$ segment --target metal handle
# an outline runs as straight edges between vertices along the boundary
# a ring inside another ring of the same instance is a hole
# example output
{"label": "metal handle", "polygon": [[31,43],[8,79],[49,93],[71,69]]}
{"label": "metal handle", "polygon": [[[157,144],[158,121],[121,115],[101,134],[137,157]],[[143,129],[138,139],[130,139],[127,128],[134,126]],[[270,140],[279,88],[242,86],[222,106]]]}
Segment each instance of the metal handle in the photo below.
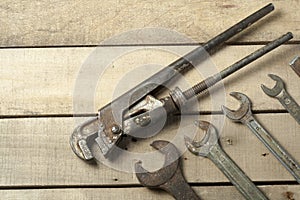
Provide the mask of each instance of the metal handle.
{"label": "metal handle", "polygon": [[160,187],[165,190],[172,195],[175,199],[180,200],[200,200],[200,198],[185,180],[182,174],[183,173],[175,173],[173,177],[169,181],[162,185]]}
{"label": "metal handle", "polygon": [[289,111],[289,112],[295,119],[298,123],[299,125],[300,123],[300,107],[292,97],[284,90],[283,89],[282,94],[281,94],[276,97],[285,108],[285,109]]}
{"label": "metal handle", "polygon": [[265,200],[268,199],[254,184],[249,178],[234,162],[221,148],[219,145],[214,145],[210,151],[211,152],[207,155],[224,174],[247,200],[257,200],[261,199]]}
{"label": "metal handle", "polygon": [[245,124],[252,130],[252,131],[263,143],[269,150],[282,164],[295,178],[298,183],[300,183],[300,169],[299,165],[289,154],[272,136],[272,135],[267,132],[253,117],[248,118],[248,123]]}

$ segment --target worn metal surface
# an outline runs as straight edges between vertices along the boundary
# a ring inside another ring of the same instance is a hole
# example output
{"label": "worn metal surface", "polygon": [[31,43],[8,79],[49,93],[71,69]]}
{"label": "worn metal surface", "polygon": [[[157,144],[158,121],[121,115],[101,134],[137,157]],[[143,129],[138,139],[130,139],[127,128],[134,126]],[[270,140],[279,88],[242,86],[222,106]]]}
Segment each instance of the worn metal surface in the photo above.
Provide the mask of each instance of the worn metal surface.
{"label": "worn metal surface", "polygon": [[165,162],[163,167],[157,171],[153,172],[149,172],[142,167],[141,162],[135,163],[135,169],[137,178],[143,186],[151,188],[161,188],[169,193],[175,198],[179,200],[196,200],[200,199],[190,186],[189,186],[184,177],[182,173],[180,162],[180,158],[179,153],[177,149],[172,143],[161,140],[152,142],[151,146],[158,150],[165,155]]}
{"label": "worn metal surface", "polygon": [[265,86],[266,85],[261,85],[261,87],[264,92],[264,93],[273,98],[276,98],[284,107],[294,118],[298,123],[299,125],[300,123],[300,107],[297,103],[287,91],[286,91],[284,82],[283,81],[279,76],[272,74],[267,75],[272,79],[276,81],[276,85],[271,89]]}
{"label": "worn metal surface", "polygon": [[229,94],[241,102],[240,108],[236,111],[233,111],[224,106],[222,106],[223,113],[230,119],[236,122],[240,122],[246,125],[258,138],[269,150],[281,163],[295,178],[298,183],[300,183],[300,166],[278,142],[272,136],[268,131],[263,128],[257,120],[253,117],[251,110],[251,102],[249,98],[244,94],[236,92],[233,92]]}
{"label": "worn metal surface", "polygon": [[300,57],[298,56],[297,56],[289,63],[291,64],[289,64],[291,68],[295,71],[295,72],[300,78]]}
{"label": "worn metal surface", "polygon": [[219,144],[218,139],[218,134],[216,129],[213,125],[208,122],[204,121],[196,121],[196,125],[200,128],[206,132],[205,137],[200,141],[191,141],[193,140],[185,135],[185,141],[186,145],[190,152],[198,156],[201,156],[209,158],[224,174],[232,183],[246,199],[253,200],[264,199],[264,200],[268,199],[254,184],[249,178],[223,150]]}
{"label": "worn metal surface", "polygon": [[293,34],[289,32],[277,39],[269,43],[265,46],[257,50],[249,55],[238,61],[229,67],[214,75],[197,84],[191,88],[185,91],[184,94],[187,99],[189,99],[202,92],[208,88],[214,85],[221,80],[241,69],[250,63],[276,48],[282,44],[293,38]]}
{"label": "worn metal surface", "polygon": [[[92,138],[96,137],[96,141],[98,144],[103,155],[107,157],[114,147],[120,142],[123,135],[123,114],[132,106],[138,102],[150,93],[155,91],[162,85],[168,82],[172,79],[197,65],[207,57],[207,53],[211,53],[217,49],[217,47],[227,40],[246,28],[272,11],[275,7],[270,3],[225,31],[207,42],[202,46],[195,49],[181,58],[177,60],[155,74],[116,99],[99,110],[98,122],[91,120],[91,123],[99,126],[99,128],[84,132],[80,132],[82,128],[76,128],[70,139],[70,144],[76,155],[85,160],[88,160],[93,158],[90,153],[88,156],[84,156],[84,151],[90,148],[90,144],[87,142],[81,144],[80,146],[78,142],[87,138]],[[116,134],[112,130],[113,126],[121,127],[122,131]],[[87,123],[85,126],[89,126]]]}

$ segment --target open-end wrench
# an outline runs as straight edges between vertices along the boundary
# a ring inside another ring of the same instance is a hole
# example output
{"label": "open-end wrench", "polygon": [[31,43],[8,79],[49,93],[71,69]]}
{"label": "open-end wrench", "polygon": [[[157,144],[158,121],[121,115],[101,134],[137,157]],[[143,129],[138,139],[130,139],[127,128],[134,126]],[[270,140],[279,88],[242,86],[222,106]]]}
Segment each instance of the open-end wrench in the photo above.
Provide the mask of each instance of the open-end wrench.
{"label": "open-end wrench", "polygon": [[213,125],[208,122],[204,121],[196,121],[196,125],[200,127],[206,133],[204,138],[200,141],[192,141],[190,137],[185,136],[185,143],[190,152],[198,156],[201,156],[209,158],[224,174],[232,183],[246,199],[260,200],[261,199],[268,199],[254,184],[249,178],[236,164],[222,149],[218,142],[218,134],[216,129]]}
{"label": "open-end wrench", "polygon": [[253,116],[251,110],[251,103],[249,98],[244,94],[236,92],[233,92],[229,94],[241,102],[241,105],[237,111],[233,111],[224,106],[222,106],[223,113],[230,119],[236,122],[240,122],[246,125],[270,151],[282,164],[290,173],[294,176],[298,183],[300,183],[300,166],[278,142],[273,138],[271,134],[264,129],[256,120]]}
{"label": "open-end wrench", "polygon": [[275,98],[279,100],[279,101],[284,107],[294,118],[298,123],[299,125],[300,123],[300,107],[297,103],[289,94],[286,90],[283,81],[279,76],[272,74],[267,75],[272,79],[276,81],[276,85],[271,89],[267,88],[266,86],[262,84],[261,87],[264,92],[264,93],[273,98]]}
{"label": "open-end wrench", "polygon": [[198,200],[200,199],[186,181],[182,173],[180,165],[180,155],[176,147],[170,142],[161,140],[157,140],[152,143],[151,146],[158,150],[165,155],[165,160],[164,167],[154,172],[149,172],[141,166],[141,162],[137,162],[135,165],[135,169],[137,178],[142,185],[146,187],[153,188],[160,188],[166,191],[172,195],[175,199],[182,200]]}

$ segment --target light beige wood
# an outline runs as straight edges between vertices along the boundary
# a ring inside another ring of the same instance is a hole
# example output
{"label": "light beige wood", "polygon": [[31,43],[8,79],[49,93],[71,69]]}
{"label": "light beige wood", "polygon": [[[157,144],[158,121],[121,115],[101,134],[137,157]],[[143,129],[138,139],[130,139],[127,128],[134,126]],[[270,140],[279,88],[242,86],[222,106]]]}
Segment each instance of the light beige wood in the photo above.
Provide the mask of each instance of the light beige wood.
{"label": "light beige wood", "polygon": [[[86,163],[75,156],[69,145],[69,138],[74,128],[75,122],[73,118],[29,118],[25,119],[4,119],[0,120],[0,163],[1,169],[0,186],[8,186],[73,185],[110,185],[139,184],[134,174],[125,172],[112,169],[102,164],[95,165]],[[240,124],[235,124],[226,119],[224,127],[220,129],[220,140],[224,149],[230,156],[248,175],[254,181],[290,181],[294,179],[285,169],[252,133],[244,126]],[[256,117],[287,150],[296,160],[300,161],[299,136],[299,125],[287,114],[259,114]],[[214,165],[212,162],[205,158],[197,157],[189,152],[184,152],[183,159],[184,173],[188,181],[194,183],[229,182],[226,178]],[[153,150],[149,145],[152,140],[163,139],[170,141],[177,141],[178,147],[184,146],[182,138],[184,134],[189,134],[191,129],[182,129],[184,133],[177,131],[179,126],[177,123],[173,123],[159,134],[149,139],[136,142],[131,142],[128,148],[128,152],[139,152],[145,155]],[[221,127],[223,121],[222,116],[216,115],[212,120],[210,116],[202,116],[199,118],[211,121],[213,120],[215,125]],[[128,165],[133,167],[134,161],[130,159],[125,160],[120,157],[123,161],[122,166]],[[147,161],[143,163],[146,168],[152,164],[153,157],[151,162]],[[155,160],[163,161],[163,157],[159,155]],[[190,116],[188,119],[191,125],[194,119]]]}
{"label": "light beige wood", "polygon": [[[269,0],[258,1],[260,0],[250,1],[233,0],[220,2],[202,1],[174,1],[168,0],[163,2],[159,1],[112,1],[87,1],[78,0],[70,2],[68,1],[50,2],[45,0],[39,1],[11,1],[3,0],[0,5],[1,33],[0,46],[6,47],[11,46],[42,46],[65,45],[97,45],[106,40],[116,35],[136,29],[141,29],[132,33],[126,33],[120,38],[114,38],[107,42],[111,44],[153,43],[157,44],[168,43],[176,43],[185,41],[172,34],[167,34],[162,30],[156,30],[152,31],[146,30],[144,34],[142,29],[152,27],[150,28],[169,29],[178,32],[199,42],[204,42],[226,29],[270,2]],[[275,12],[251,28],[234,40],[239,42],[260,41],[268,41],[287,31],[292,31],[295,35],[295,40],[300,40],[300,33],[298,27],[298,13],[299,1],[292,1],[288,3],[281,0],[273,2],[276,8]]]}
{"label": "light beige wood", "polygon": [[[53,114],[93,113],[119,95],[168,64],[194,47],[187,46],[164,47],[159,47],[122,47],[106,47],[97,49],[93,48],[54,48],[32,49],[0,49],[0,77],[1,83],[0,104],[0,115],[30,115]],[[218,86],[214,95],[201,98],[199,109],[194,109],[203,111],[220,110],[220,105],[228,103],[228,106],[234,106],[237,102],[227,95],[233,91],[239,91],[248,95],[252,99],[254,110],[283,110],[281,104],[275,99],[270,98],[262,92],[259,86],[263,83],[272,88],[276,83],[267,76],[268,73],[273,73],[282,77],[286,84],[287,91],[300,103],[299,78],[288,66],[290,60],[299,53],[299,45],[285,45],[229,77],[224,81],[225,91]],[[170,86],[171,90],[178,84],[183,90],[202,80],[205,74],[216,73],[257,49],[261,46],[228,46],[199,66],[198,71],[194,70]],[[90,92],[88,83],[94,85],[95,89]],[[82,69],[85,69],[86,77],[82,76]],[[82,88],[76,87],[78,83]],[[84,77],[82,82],[79,77]],[[73,95],[77,92],[81,95]],[[101,68],[104,72],[101,75]],[[94,56],[98,60],[93,60]]]}
{"label": "light beige wood", "polygon": [[[82,188],[76,189],[59,189],[19,190],[0,190],[1,197],[7,200],[34,200],[36,199],[41,200],[45,199],[46,200],[58,199],[61,200],[66,199],[79,200],[102,199],[141,199],[145,200],[154,199],[173,199],[170,195],[163,191],[159,190],[150,190],[146,188],[104,188],[86,189]],[[232,186],[223,186],[215,187],[211,186],[207,187],[199,186],[193,188],[197,193],[201,199],[222,199],[226,200],[233,199],[243,199],[243,196]],[[272,186],[258,186],[266,195],[268,197],[273,200],[285,200],[298,199],[300,196],[300,186],[296,185],[276,185]]]}

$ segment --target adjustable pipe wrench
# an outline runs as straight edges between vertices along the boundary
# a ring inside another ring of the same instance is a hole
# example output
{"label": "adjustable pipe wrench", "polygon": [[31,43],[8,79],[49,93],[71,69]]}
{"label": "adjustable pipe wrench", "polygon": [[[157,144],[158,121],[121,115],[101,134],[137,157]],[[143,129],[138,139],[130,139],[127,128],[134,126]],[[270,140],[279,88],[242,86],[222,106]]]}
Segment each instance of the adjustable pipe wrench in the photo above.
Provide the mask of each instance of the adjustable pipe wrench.
{"label": "adjustable pipe wrench", "polygon": [[293,37],[291,33],[286,34],[262,48],[249,55],[226,69],[215,75],[210,77],[184,92],[177,88],[173,91],[171,91],[170,96],[161,99],[157,99],[150,95],[161,89],[160,86],[168,82],[179,75],[192,68],[203,60],[203,55],[207,52],[211,53],[218,46],[233,36],[270,12],[274,9],[273,5],[269,4],[238,23],[206,43],[201,47],[197,48],[183,57],[177,60],[155,74],[127,92],[116,99],[99,110],[97,117],[92,118],[76,128],[71,136],[70,141],[71,146],[76,155],[85,160],[90,160],[94,158],[90,146],[96,142],[104,157],[108,158],[114,147],[119,144],[123,136],[132,134],[144,130],[150,122],[152,123],[160,120],[162,113],[172,114],[178,112],[183,105],[190,99],[236,71],[289,40]]}

